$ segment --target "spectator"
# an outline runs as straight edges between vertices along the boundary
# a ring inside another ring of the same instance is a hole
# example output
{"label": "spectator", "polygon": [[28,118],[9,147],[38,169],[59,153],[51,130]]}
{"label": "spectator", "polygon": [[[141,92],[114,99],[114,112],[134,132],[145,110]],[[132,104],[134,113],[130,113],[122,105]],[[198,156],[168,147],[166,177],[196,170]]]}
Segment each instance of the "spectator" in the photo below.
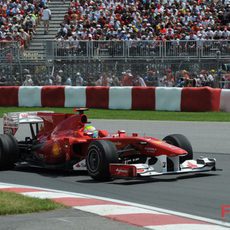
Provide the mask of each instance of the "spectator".
{"label": "spectator", "polygon": [[121,81],[121,85],[124,86],[133,86],[134,84],[134,79],[133,75],[129,72],[123,72],[122,74],[123,76]]}
{"label": "spectator", "polygon": [[207,78],[207,85],[211,87],[213,87],[214,81],[214,76],[215,70],[211,70],[208,75]]}
{"label": "spectator", "polygon": [[158,86],[159,84],[158,80],[159,80],[157,75],[157,71],[153,69],[149,69],[147,72],[147,74],[144,78],[145,82],[146,82],[147,86]]}
{"label": "spectator", "polygon": [[60,38],[60,37],[64,38],[67,34],[68,30],[67,29],[63,23],[60,24],[60,29],[59,27],[58,32],[56,38]]}
{"label": "spectator", "polygon": [[121,86],[121,83],[119,79],[116,75],[115,76],[113,73],[112,78],[111,86]]}
{"label": "spectator", "polygon": [[102,76],[100,76],[95,82],[95,86],[102,86]]}
{"label": "spectator", "polygon": [[29,73],[28,75],[27,73],[25,81],[23,82],[23,86],[33,86],[34,85],[33,82],[32,77]]}
{"label": "spectator", "polygon": [[44,26],[44,34],[48,34],[49,26],[49,22],[51,19],[51,10],[47,7],[49,6],[45,5],[43,10],[42,13],[42,18]]}
{"label": "spectator", "polygon": [[95,85],[98,86],[110,86],[112,82],[112,79],[108,77],[107,73],[102,73],[100,77],[96,80]]}
{"label": "spectator", "polygon": [[24,48],[28,48],[30,41],[31,38],[29,34],[25,31],[23,30],[25,29],[21,29],[19,30],[20,34],[19,34],[23,41]]}
{"label": "spectator", "polygon": [[54,79],[54,84],[57,85],[62,85],[62,76],[63,70],[59,70]]}
{"label": "spectator", "polygon": [[[174,77],[171,69],[167,69],[166,72],[166,76],[165,74],[166,78],[165,81],[166,79],[166,83],[167,85],[165,86],[171,87],[175,86],[175,78]],[[187,71],[186,72],[187,74]]]}
{"label": "spectator", "polygon": [[175,87],[184,87],[185,85],[185,81],[183,77],[179,77],[176,82],[175,85]]}
{"label": "spectator", "polygon": [[84,85],[84,81],[80,73],[81,72],[77,72],[76,76],[75,85],[78,86],[83,86]]}
{"label": "spectator", "polygon": [[77,35],[75,34],[72,35],[74,36],[70,36],[68,40],[69,40],[69,47],[71,51],[72,54],[75,55],[79,53],[80,52],[80,48],[79,41],[77,38]]}
{"label": "spectator", "polygon": [[144,80],[140,75],[136,75],[136,77],[134,77],[133,82],[134,86],[142,86],[146,87],[146,84]]}
{"label": "spectator", "polygon": [[53,81],[52,76],[48,75],[47,74],[44,84],[47,85],[53,85]]}
{"label": "spectator", "polygon": [[72,86],[72,79],[69,77],[68,76],[65,82],[65,85]]}

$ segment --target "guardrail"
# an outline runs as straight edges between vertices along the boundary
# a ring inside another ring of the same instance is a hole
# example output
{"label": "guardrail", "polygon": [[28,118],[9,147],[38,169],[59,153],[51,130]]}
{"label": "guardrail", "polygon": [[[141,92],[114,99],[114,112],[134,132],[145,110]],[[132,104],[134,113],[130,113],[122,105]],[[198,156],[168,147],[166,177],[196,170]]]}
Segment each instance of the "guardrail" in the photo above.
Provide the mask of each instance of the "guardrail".
{"label": "guardrail", "polygon": [[53,60],[57,59],[68,60],[89,60],[106,59],[134,60],[139,59],[146,60],[144,59],[155,60],[209,60],[216,60],[217,62],[220,60],[230,59],[230,40],[199,40],[195,41],[191,40],[186,41],[184,40],[159,41],[155,40],[127,41],[89,41],[81,40],[71,41],[63,40],[59,41],[55,40],[44,41],[43,45],[45,52],[45,56],[41,56],[38,52],[26,50],[24,51],[20,50],[17,42],[6,42],[4,41],[0,42],[0,61],[9,61],[21,59],[21,60],[36,59],[42,59],[46,60],[49,59]]}
{"label": "guardrail", "polygon": [[45,41],[46,53],[46,57],[49,59],[53,59],[57,58],[62,59],[128,59],[160,59],[164,60],[181,59],[187,58],[188,59],[215,59],[217,60],[230,58],[230,40],[199,40],[195,41],[191,40],[185,41],[180,40],[162,41],[151,40],[141,41],[80,41],[70,42],[65,40],[63,41]]}

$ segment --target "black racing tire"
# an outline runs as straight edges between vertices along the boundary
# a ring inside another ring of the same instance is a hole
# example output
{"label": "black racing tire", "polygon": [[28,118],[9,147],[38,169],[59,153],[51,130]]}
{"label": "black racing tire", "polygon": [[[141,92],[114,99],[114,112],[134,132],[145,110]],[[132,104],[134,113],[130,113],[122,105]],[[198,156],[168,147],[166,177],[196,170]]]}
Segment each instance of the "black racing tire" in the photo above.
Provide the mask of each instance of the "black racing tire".
{"label": "black racing tire", "polygon": [[[183,149],[187,151],[188,153],[187,155],[183,156],[180,157],[180,164],[184,162],[185,160],[189,160],[193,159],[193,151],[192,146],[190,142],[184,135],[180,134],[172,134],[167,136],[162,140],[168,143]],[[172,171],[172,163],[168,158],[167,163],[168,167],[168,171]]]}
{"label": "black racing tire", "polygon": [[0,134],[0,170],[8,170],[13,168],[15,163],[18,161],[19,157],[19,150],[18,143],[14,136],[13,136],[9,134]]}
{"label": "black racing tire", "polygon": [[8,142],[10,146],[10,152],[11,160],[13,163],[13,164],[17,162],[18,161],[20,156],[19,155],[19,149],[18,142],[14,136],[12,135],[8,135],[7,133]]}
{"label": "black racing tire", "polygon": [[109,164],[112,163],[116,163],[118,162],[118,158],[116,146],[112,142],[103,140],[96,140],[92,142],[91,142],[88,148],[88,153],[86,159],[86,165],[88,172],[89,175],[94,179],[98,181],[107,181],[111,180],[111,176],[109,170]]}

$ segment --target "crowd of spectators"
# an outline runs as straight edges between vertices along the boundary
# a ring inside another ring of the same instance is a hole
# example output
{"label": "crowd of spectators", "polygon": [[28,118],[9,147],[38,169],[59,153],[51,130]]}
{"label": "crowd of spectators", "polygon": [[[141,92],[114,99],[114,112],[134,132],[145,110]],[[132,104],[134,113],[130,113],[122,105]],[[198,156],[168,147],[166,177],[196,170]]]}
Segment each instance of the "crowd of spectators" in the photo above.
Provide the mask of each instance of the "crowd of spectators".
{"label": "crowd of spectators", "polygon": [[[198,41],[199,40],[222,39],[230,39],[230,0],[71,0],[69,8],[57,32],[56,39],[69,42],[69,48],[73,50],[77,49],[80,40],[138,41],[149,40],[163,41],[186,40]],[[198,73],[190,73],[185,70],[174,72],[168,69],[165,72],[160,74],[157,70],[150,70],[143,75],[127,70],[118,74],[104,72],[97,75],[97,78],[88,76],[83,76],[79,73],[72,77],[65,77],[65,73],[61,70],[54,75],[45,77],[41,79],[36,79],[33,75],[29,74],[23,76],[23,85],[86,85],[109,86],[174,86],[178,87],[191,86],[214,86],[215,80],[226,80],[216,72],[203,70]],[[46,3],[46,0],[0,0],[0,41],[18,41],[22,49],[28,46],[31,39],[36,33],[36,27],[40,22],[41,13]]]}
{"label": "crowd of spectators", "polygon": [[41,13],[46,2],[45,0],[0,0],[0,41],[17,41],[20,45],[21,49],[27,48],[31,40],[36,33],[36,26],[39,24],[40,20]]}
{"label": "crowd of spectators", "polygon": [[[73,45],[78,40],[175,40],[223,39],[230,39],[230,0],[126,0],[71,0],[69,9],[60,25],[56,38],[71,41]],[[47,0],[0,0],[0,40],[9,41],[18,41],[22,48],[28,46],[30,40],[36,33],[36,25],[38,25],[42,10]]]}
{"label": "crowd of spectators", "polygon": [[[85,75],[80,72],[78,72],[72,75],[71,76],[61,69],[57,71],[52,75],[47,74],[39,77],[31,74],[28,70],[24,71],[23,81],[20,82],[19,76],[15,78],[15,82],[18,82],[19,85],[29,86],[38,85],[56,85],[79,86],[140,86],[144,87],[148,86],[163,87],[202,87],[207,86],[215,88],[230,88],[230,74],[224,71],[218,71],[213,69],[209,70],[203,69],[197,72],[187,71],[188,70],[173,71],[169,68],[167,68],[163,71],[160,72],[153,68],[149,68],[146,72],[141,74],[135,71],[128,69],[125,71],[116,73],[104,71],[95,76],[89,73]],[[0,82],[4,83],[1,78],[0,77]]]}
{"label": "crowd of spectators", "polygon": [[203,87],[207,86],[215,88],[223,88],[230,89],[230,71],[224,70],[223,68],[218,70],[216,69],[203,68],[195,71],[183,69],[179,70],[173,70],[169,67],[166,67],[160,70],[160,71],[154,67],[151,67],[137,70],[131,69],[122,70],[117,71],[109,70],[97,72],[81,72],[81,71],[70,74],[65,65],[62,71],[59,65],[53,73],[43,72],[39,74],[31,70],[33,69],[24,69],[20,75],[18,72],[14,75],[7,75],[8,71],[4,72],[0,72],[0,85],[12,85],[35,86],[51,85],[82,86],[138,86],[147,87],[145,86],[164,87]]}
{"label": "crowd of spectators", "polygon": [[156,0],[153,1],[149,0],[71,0],[69,9],[65,16],[63,21],[60,25],[56,38],[69,41],[78,40],[123,40],[127,41],[132,40],[187,40],[210,39],[230,39],[230,1],[226,0]]}

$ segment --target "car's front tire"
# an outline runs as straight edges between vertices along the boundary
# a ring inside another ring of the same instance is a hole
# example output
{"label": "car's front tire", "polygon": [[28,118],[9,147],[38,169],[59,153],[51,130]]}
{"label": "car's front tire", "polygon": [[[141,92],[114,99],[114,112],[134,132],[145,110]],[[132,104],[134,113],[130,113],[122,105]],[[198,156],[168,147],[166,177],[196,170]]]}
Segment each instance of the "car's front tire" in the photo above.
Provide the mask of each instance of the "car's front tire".
{"label": "car's front tire", "polygon": [[94,179],[100,181],[107,181],[111,179],[111,176],[109,170],[109,164],[112,163],[117,163],[118,161],[117,151],[116,147],[113,142],[102,140],[96,140],[92,142],[91,142],[88,148],[88,153],[86,159],[86,165],[89,175]]}
{"label": "car's front tire", "polygon": [[[172,134],[167,136],[162,140],[170,144],[176,146],[183,149],[187,151],[188,153],[187,155],[183,156],[180,157],[180,164],[187,160],[189,160],[193,159],[193,151],[192,146],[190,142],[184,135],[180,134]],[[168,167],[168,171],[173,171],[173,167],[172,162],[168,159],[167,163]]]}

